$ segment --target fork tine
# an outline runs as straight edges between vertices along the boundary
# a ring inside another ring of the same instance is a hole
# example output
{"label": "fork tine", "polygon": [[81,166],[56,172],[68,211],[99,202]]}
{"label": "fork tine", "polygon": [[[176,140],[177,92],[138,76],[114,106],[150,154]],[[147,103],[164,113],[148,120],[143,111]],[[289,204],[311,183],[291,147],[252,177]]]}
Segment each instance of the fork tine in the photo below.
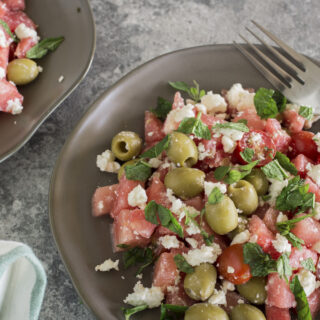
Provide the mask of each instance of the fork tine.
{"label": "fork tine", "polygon": [[[240,34],[240,36],[264,61],[270,66],[282,77],[289,83],[300,84],[297,80],[290,75],[282,68],[266,55],[259,49],[245,38],[245,37]],[[304,84],[304,81],[300,79],[301,80],[301,84]]]}
{"label": "fork tine", "polygon": [[284,82],[273,74],[270,70],[263,65],[258,59],[242,46],[233,41],[233,43],[238,50],[248,59],[250,63],[252,63],[255,68],[278,90],[281,91],[289,87],[287,83]]}
{"label": "fork tine", "polygon": [[255,33],[250,29],[247,26],[246,29],[249,32],[259,41],[271,52],[283,63],[289,68],[292,73],[293,74],[297,77],[298,77],[300,72],[296,65],[291,62],[288,58],[281,54],[273,47],[267,43]]}
{"label": "fork tine", "polygon": [[301,58],[301,55],[294,50],[277,37],[275,35],[268,31],[263,27],[259,24],[253,20],[251,20],[253,24],[257,27],[271,39],[290,56],[296,61],[297,65],[302,71],[306,71],[306,70]]}

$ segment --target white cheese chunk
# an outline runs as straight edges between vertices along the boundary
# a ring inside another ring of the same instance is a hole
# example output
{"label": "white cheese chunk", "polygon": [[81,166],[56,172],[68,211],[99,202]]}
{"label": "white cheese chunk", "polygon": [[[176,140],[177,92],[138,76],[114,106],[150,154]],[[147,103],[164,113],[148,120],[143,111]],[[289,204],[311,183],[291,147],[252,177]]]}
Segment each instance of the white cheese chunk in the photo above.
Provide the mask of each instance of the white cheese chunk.
{"label": "white cheese chunk", "polygon": [[203,246],[199,249],[193,249],[188,251],[188,253],[183,253],[184,257],[191,266],[197,266],[201,264],[202,263],[206,263],[206,262],[210,263],[214,263],[219,255],[222,253],[221,249],[219,245],[213,242],[212,246],[208,246],[202,245]]}
{"label": "white cheese chunk", "polygon": [[37,32],[33,29],[28,27],[23,23],[22,23],[18,25],[15,30],[15,33],[20,40],[26,38],[31,38],[36,42],[38,42],[38,37]]}
{"label": "white cheese chunk", "polygon": [[138,185],[133,189],[132,189],[130,193],[128,195],[128,204],[133,207],[139,207],[143,209],[145,208],[146,203],[148,199],[145,189],[139,185]]}
{"label": "white cheese chunk", "polygon": [[119,163],[115,161],[115,156],[111,150],[107,150],[102,153],[102,154],[97,156],[96,163],[97,167],[102,171],[113,173],[117,173],[118,172],[120,168],[120,164]]}
{"label": "white cheese chunk", "polygon": [[201,98],[201,103],[206,106],[207,110],[207,112],[211,114],[218,113],[223,113],[227,111],[227,104],[224,98],[219,94],[213,94],[212,90],[211,92],[210,90],[209,92]]}
{"label": "white cheese chunk", "polygon": [[276,235],[276,239],[271,241],[275,249],[280,253],[291,252],[291,245],[286,238],[278,233]]}
{"label": "white cheese chunk", "polygon": [[227,280],[223,280],[222,285],[222,290],[225,292],[230,291],[234,291],[235,289],[235,285],[229,281]]}
{"label": "white cheese chunk", "polygon": [[235,269],[233,267],[229,266],[228,265],[227,272],[228,273],[234,273],[235,271]]}
{"label": "white cheese chunk", "polygon": [[320,132],[318,132],[312,139],[314,140],[317,146],[317,151],[320,152]]}
{"label": "white cheese chunk", "polygon": [[213,183],[215,182],[209,182],[205,181],[204,184],[205,195],[208,197],[211,193],[214,188],[216,187],[221,191],[219,192],[223,193],[223,194],[227,192],[227,189],[225,184],[219,182]]}
{"label": "white cheese chunk", "polygon": [[102,264],[98,265],[95,267],[95,271],[98,271],[107,272],[113,269],[119,271],[119,260],[113,261],[110,259],[106,259]]}
{"label": "white cheese chunk", "polygon": [[320,204],[319,202],[315,202],[315,206],[313,210],[314,214],[314,218],[317,220],[320,220]]}
{"label": "white cheese chunk", "polygon": [[206,114],[207,113],[207,109],[205,105],[201,103],[197,103],[196,105],[195,103],[195,106],[197,110],[198,111],[202,113],[202,114]]}
{"label": "white cheese chunk", "polygon": [[233,239],[231,243],[231,245],[236,244],[240,244],[245,243],[249,241],[251,235],[249,231],[250,230],[245,230],[241,232],[236,235]]}
{"label": "white cheese chunk", "polygon": [[128,295],[124,301],[124,302],[134,306],[137,306],[145,304],[148,305],[148,308],[155,308],[159,306],[164,298],[164,294],[161,289],[160,287],[153,286],[150,288],[145,288],[139,280],[134,287],[134,292]]}
{"label": "white cheese chunk", "polygon": [[309,170],[307,174],[308,174],[309,178],[310,176],[314,182],[319,186],[320,186],[320,164],[316,165],[312,165],[310,170]]}
{"label": "white cheese chunk", "polygon": [[0,79],[2,79],[6,77],[6,70],[4,68],[0,67]]}
{"label": "white cheese chunk", "polygon": [[226,293],[222,290],[220,290],[214,289],[214,292],[210,298],[209,297],[208,303],[214,305],[225,305],[227,304],[226,297]]}
{"label": "white cheese chunk", "polygon": [[221,142],[222,140],[223,149],[225,153],[232,153],[234,150],[236,146],[236,142],[231,139],[231,138],[227,136],[223,136]]}
{"label": "white cheese chunk", "polygon": [[283,188],[287,186],[288,184],[288,180],[286,179],[282,181],[280,181],[273,179],[268,179],[271,183],[269,187],[269,194],[271,198],[267,201],[272,205],[275,205],[276,199],[281,192]]}
{"label": "white cheese chunk", "polygon": [[13,99],[12,99],[7,102],[7,106],[6,111],[12,113],[13,115],[18,114],[20,114],[22,112],[23,108],[19,99],[17,98]]}
{"label": "white cheese chunk", "polygon": [[186,228],[186,232],[189,234],[187,235],[193,235],[201,233],[201,231],[197,225],[191,221],[189,224],[187,230]]}
{"label": "white cheese chunk", "polygon": [[215,151],[210,149],[206,150],[205,148],[203,144],[204,143],[199,143],[198,148],[198,150],[199,160],[203,160],[208,157],[212,157],[214,152]]}
{"label": "white cheese chunk", "polygon": [[251,93],[247,90],[243,89],[242,85],[240,83],[236,83],[231,87],[226,96],[230,106],[233,108],[237,109],[239,111],[245,110],[249,108],[255,109],[254,102],[254,97],[255,93]]}
{"label": "white cheese chunk", "polygon": [[278,212],[280,213],[278,214],[276,222],[278,223],[287,221],[288,219],[288,217],[284,214],[282,212]]}
{"label": "white cheese chunk", "polygon": [[192,248],[197,248],[198,244],[198,241],[196,239],[192,238],[186,238],[186,240],[185,238],[186,242],[190,244]]}
{"label": "white cheese chunk", "polygon": [[163,163],[162,162],[160,159],[156,158],[151,158],[148,163],[149,163],[149,164],[151,167],[157,169],[155,168],[161,167],[159,166]]}
{"label": "white cheese chunk", "polygon": [[301,269],[298,274],[298,277],[301,284],[305,292],[307,297],[316,289],[317,285],[316,280],[316,276],[312,273],[309,271],[305,269]]}
{"label": "white cheese chunk", "polygon": [[179,248],[180,243],[179,242],[176,236],[170,235],[166,235],[164,236],[159,238],[159,242],[164,248],[168,249],[175,248]]}

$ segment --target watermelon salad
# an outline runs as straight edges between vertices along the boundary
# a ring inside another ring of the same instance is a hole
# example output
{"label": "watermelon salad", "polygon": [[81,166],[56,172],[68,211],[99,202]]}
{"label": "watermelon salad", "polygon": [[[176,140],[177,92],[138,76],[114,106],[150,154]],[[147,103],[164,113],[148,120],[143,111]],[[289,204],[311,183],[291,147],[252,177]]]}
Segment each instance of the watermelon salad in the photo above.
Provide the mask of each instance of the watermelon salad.
{"label": "watermelon salad", "polygon": [[[306,131],[316,119],[312,107],[295,105],[280,93],[271,89],[245,89],[238,83],[220,93],[204,92],[194,80],[194,88],[181,81],[169,83],[176,91],[172,102],[158,96],[156,108],[145,112],[144,141],[133,131],[121,131],[113,138],[111,146],[97,157],[97,166],[102,172],[117,173],[119,183],[96,188],[92,200],[92,215],[97,218],[108,214],[113,220],[113,249],[123,255],[122,269],[137,267],[137,283],[123,302],[132,306],[124,309],[125,319],[148,308],[160,307],[159,319],[183,318],[187,320],[222,319],[252,319],[261,320],[314,319],[320,306],[320,134]],[[96,266],[95,271],[119,270],[119,260],[108,259]],[[142,285],[142,274],[153,264],[152,286]]]}
{"label": "watermelon salad", "polygon": [[25,8],[25,0],[2,0],[0,3],[0,91],[1,95],[0,100],[0,111],[15,115],[21,113],[23,109],[23,97],[16,87],[18,85],[26,85],[35,79],[42,70],[42,67],[37,65],[34,59],[40,59],[50,51],[54,51],[64,39],[63,37],[53,38],[48,38],[41,40],[36,31],[37,26],[28,15],[24,12]]}

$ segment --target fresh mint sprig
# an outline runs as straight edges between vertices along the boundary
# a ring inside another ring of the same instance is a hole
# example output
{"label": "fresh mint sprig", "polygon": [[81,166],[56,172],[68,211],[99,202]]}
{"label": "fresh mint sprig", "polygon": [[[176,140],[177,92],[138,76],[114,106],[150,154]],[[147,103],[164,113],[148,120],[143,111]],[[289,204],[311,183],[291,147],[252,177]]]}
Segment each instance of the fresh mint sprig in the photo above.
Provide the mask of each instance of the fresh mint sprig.
{"label": "fresh mint sprig", "polygon": [[199,85],[194,79],[193,81],[195,87],[190,87],[189,85],[182,81],[177,81],[175,82],[169,81],[169,85],[175,89],[181,91],[188,93],[188,94],[192,100],[196,101],[194,102],[199,102],[204,95],[205,95],[205,91],[204,90],[200,90]]}

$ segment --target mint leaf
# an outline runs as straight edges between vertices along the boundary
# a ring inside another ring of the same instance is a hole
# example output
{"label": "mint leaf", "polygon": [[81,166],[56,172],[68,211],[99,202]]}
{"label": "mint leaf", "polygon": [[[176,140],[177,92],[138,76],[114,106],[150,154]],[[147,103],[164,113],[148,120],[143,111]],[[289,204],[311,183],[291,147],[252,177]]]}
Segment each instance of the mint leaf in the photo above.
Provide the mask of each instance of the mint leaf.
{"label": "mint leaf", "polygon": [[249,163],[252,161],[254,154],[254,150],[250,148],[245,148],[244,151],[240,152],[240,156],[241,156],[243,160]]}
{"label": "mint leaf", "polygon": [[201,234],[206,245],[208,246],[212,245],[212,244],[214,240],[214,235],[212,234],[213,235],[209,235],[206,231],[202,229],[201,232]]}
{"label": "mint leaf", "polygon": [[170,140],[170,136],[168,135],[155,145],[143,153],[142,153],[140,157],[143,158],[155,158],[159,156],[163,151],[168,149]]}
{"label": "mint leaf", "polygon": [[287,253],[285,253],[281,255],[276,262],[276,268],[278,273],[280,277],[285,279],[288,283],[288,279],[291,277],[292,273],[292,268],[289,262],[289,254]]}
{"label": "mint leaf", "polygon": [[126,178],[129,180],[141,181],[145,181],[151,176],[152,172],[152,170],[150,166],[146,163],[142,161],[137,161],[139,162],[132,164],[134,165],[127,165],[124,167]]}
{"label": "mint leaf", "polygon": [[300,262],[301,266],[302,266],[307,270],[311,271],[312,272],[316,272],[316,271],[313,259],[309,257],[309,258],[306,259]]}
{"label": "mint leaf", "polygon": [[177,130],[179,132],[181,132],[187,134],[193,134],[199,138],[210,140],[211,138],[211,134],[210,130],[207,125],[204,124],[201,120],[201,112],[199,112],[197,116],[197,118],[184,118],[181,122]]}
{"label": "mint leaf", "polygon": [[275,91],[272,97],[275,100],[278,110],[280,113],[284,111],[286,107],[287,102],[287,98],[280,92],[279,91]]}
{"label": "mint leaf", "polygon": [[151,109],[151,112],[155,114],[157,118],[158,118],[163,121],[165,120],[169,112],[171,111],[172,107],[172,103],[169,101],[161,97],[158,97],[157,100],[157,106],[155,109]]}
{"label": "mint leaf", "polygon": [[175,89],[181,91],[188,93],[189,93],[190,87],[185,82],[181,81],[177,81],[175,82],[169,81],[169,85]]}
{"label": "mint leaf", "polygon": [[42,40],[37,44],[29,50],[27,51],[26,56],[27,58],[32,59],[39,59],[45,56],[49,51],[53,51],[57,49],[64,40],[64,37],[60,36],[62,37],[52,38],[46,38]]}
{"label": "mint leaf", "polygon": [[122,310],[125,316],[125,320],[130,320],[130,318],[132,315],[142,311],[148,308],[148,305],[145,304],[131,308],[122,308]]}
{"label": "mint leaf", "polygon": [[185,210],[185,224],[188,225],[191,223],[195,223],[197,222],[193,219],[199,215],[199,213],[197,212],[191,213],[187,210],[185,208],[184,212]]}
{"label": "mint leaf", "polygon": [[313,109],[310,107],[304,106],[300,106],[299,111],[299,115],[300,115],[306,119],[307,120],[312,120],[313,116]]}
{"label": "mint leaf", "polygon": [[14,42],[19,42],[19,41],[16,35],[11,32],[10,28],[6,22],[1,19],[0,18],[0,23],[1,25],[9,36],[13,39]]}
{"label": "mint leaf", "polygon": [[299,280],[298,276],[295,276],[292,280],[290,284],[290,289],[293,294],[294,294],[297,304],[296,308],[297,312],[298,320],[312,320],[312,318],[307,298],[304,290]]}
{"label": "mint leaf", "polygon": [[249,129],[246,124],[239,122],[227,122],[225,123],[218,123],[213,126],[212,129],[231,129],[240,131],[245,132],[249,132]]}
{"label": "mint leaf", "polygon": [[303,211],[306,209],[314,207],[315,199],[315,195],[312,193],[308,193],[309,186],[305,185],[305,181],[298,176],[290,180],[287,186],[283,188],[280,194],[276,199],[276,208],[281,211],[293,211],[298,208]]}
{"label": "mint leaf", "polygon": [[281,166],[278,161],[279,160],[273,160],[261,168],[261,169],[265,175],[269,178],[279,180],[277,181],[282,181],[289,177],[285,171]]}
{"label": "mint leaf", "polygon": [[214,175],[215,179],[219,180],[223,180],[224,178],[228,173],[231,169],[231,167],[227,166],[221,166],[217,168],[216,168],[214,172]]}
{"label": "mint leaf", "polygon": [[184,237],[183,229],[170,210],[152,200],[148,204],[145,209],[145,216],[146,220],[156,225],[158,225],[158,218],[159,218],[161,225],[176,233],[182,238]]}
{"label": "mint leaf", "polygon": [[145,263],[149,262],[153,260],[153,257],[152,250],[149,248],[133,247],[123,252],[123,257],[125,270],[131,266],[141,263]]}
{"label": "mint leaf", "polygon": [[275,118],[279,112],[276,101],[273,98],[275,91],[271,89],[261,88],[256,92],[256,93],[254,97],[254,103],[257,113],[260,117],[262,119]]}
{"label": "mint leaf", "polygon": [[240,119],[236,122],[238,123],[242,123],[246,125],[247,125],[248,121],[245,119]]}
{"label": "mint leaf", "polygon": [[281,166],[290,173],[294,175],[297,175],[298,173],[298,171],[296,167],[295,166],[286,155],[280,152],[277,152],[275,157],[278,161]]}
{"label": "mint leaf", "polygon": [[199,89],[199,85],[194,79],[193,82],[195,86],[196,87],[191,87],[184,82],[180,81],[174,82],[169,81],[169,85],[175,89],[188,93],[188,94],[192,100],[193,99],[195,102],[199,102],[201,98],[205,95],[205,91]]}
{"label": "mint leaf", "polygon": [[161,310],[160,320],[169,320],[174,319],[168,315],[168,312],[179,313],[177,314],[185,313],[188,308],[187,306],[174,305],[170,304],[161,304],[160,310]]}
{"label": "mint leaf", "polygon": [[264,252],[260,246],[256,243],[252,243],[248,242],[243,245],[243,252],[244,262],[250,266],[250,269],[252,276],[266,276],[270,273],[276,271],[275,261],[271,259],[271,258],[268,254]]}
{"label": "mint leaf", "polygon": [[214,204],[218,203],[223,199],[223,195],[218,187],[214,187],[210,194],[208,198],[208,203],[210,204]]}
{"label": "mint leaf", "polygon": [[194,272],[194,269],[186,260],[181,254],[178,254],[174,256],[174,261],[176,265],[179,270],[185,273],[190,274]]}
{"label": "mint leaf", "polygon": [[236,182],[242,179],[251,173],[252,169],[257,165],[259,161],[257,160],[252,162],[251,162],[246,165],[241,166],[237,166],[237,169],[231,169],[228,173],[226,177],[224,178],[224,182],[231,184]]}

